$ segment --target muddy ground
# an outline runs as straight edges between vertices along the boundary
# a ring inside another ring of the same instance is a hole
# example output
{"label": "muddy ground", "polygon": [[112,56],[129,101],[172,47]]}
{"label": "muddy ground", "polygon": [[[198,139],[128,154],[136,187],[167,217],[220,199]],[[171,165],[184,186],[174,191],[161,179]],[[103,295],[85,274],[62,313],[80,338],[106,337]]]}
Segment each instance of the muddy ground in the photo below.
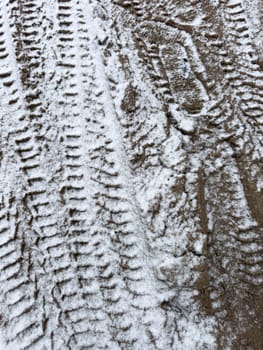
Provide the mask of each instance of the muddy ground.
{"label": "muddy ground", "polygon": [[262,173],[263,135],[263,108],[262,1],[232,0],[162,0],[2,0],[0,6],[0,143],[0,297],[1,349],[26,349],[195,350],[212,349],[263,350],[263,218]]}

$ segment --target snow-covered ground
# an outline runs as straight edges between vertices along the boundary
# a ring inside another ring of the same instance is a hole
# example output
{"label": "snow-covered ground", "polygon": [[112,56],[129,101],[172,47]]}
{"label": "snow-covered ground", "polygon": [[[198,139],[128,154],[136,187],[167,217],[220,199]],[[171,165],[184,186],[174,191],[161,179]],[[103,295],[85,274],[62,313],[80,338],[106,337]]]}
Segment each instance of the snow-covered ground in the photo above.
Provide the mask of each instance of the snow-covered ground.
{"label": "snow-covered ground", "polygon": [[217,1],[175,0],[1,0],[0,7],[0,119],[1,124],[0,173],[0,349],[23,349],[52,350],[73,349],[148,350],[263,349],[262,324],[263,301],[261,290],[263,282],[262,151],[263,119],[262,14],[260,1],[222,0]]}

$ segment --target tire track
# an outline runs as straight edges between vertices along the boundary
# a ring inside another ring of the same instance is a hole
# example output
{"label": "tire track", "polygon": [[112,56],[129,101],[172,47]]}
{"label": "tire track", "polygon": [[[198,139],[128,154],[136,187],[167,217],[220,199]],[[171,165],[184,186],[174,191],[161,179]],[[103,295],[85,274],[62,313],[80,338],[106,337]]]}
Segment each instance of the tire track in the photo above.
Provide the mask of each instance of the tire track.
{"label": "tire track", "polygon": [[[56,268],[52,271],[54,275],[53,284],[53,296],[58,305],[60,320],[58,327],[53,333],[53,348],[59,348],[60,344],[57,337],[61,330],[66,329],[62,339],[66,348],[91,346],[92,340],[92,330],[89,330],[90,324],[89,320],[90,316],[87,311],[91,302],[98,303],[100,298],[96,298],[96,283],[93,277],[94,267],[90,265],[90,254],[92,250],[89,245],[86,256],[79,253],[78,248],[90,242],[89,235],[89,229],[87,221],[88,213],[86,178],[83,155],[83,133],[85,129],[85,124],[81,112],[83,102],[78,83],[78,74],[79,64],[77,54],[78,46],[77,39],[79,34],[76,28],[77,14],[75,1],[58,1],[56,5],[56,21],[55,26],[57,43],[56,50],[59,56],[57,63],[55,79],[58,83],[55,89],[57,98],[58,121],[61,127],[59,132],[63,155],[61,178],[62,182],[59,189],[59,193],[61,205],[61,221],[59,225],[62,235],[60,240],[55,239],[47,242],[49,250],[52,256],[53,266],[56,261]],[[85,273],[82,281],[82,271],[86,271],[88,277],[85,284]]]}
{"label": "tire track", "polygon": [[[21,228],[22,232],[21,243],[23,247],[22,257],[23,267],[26,271],[26,278],[27,290],[24,283],[18,282],[18,292],[15,285],[9,292],[22,294],[21,299],[15,303],[15,315],[10,321],[12,332],[11,344],[22,349],[39,347],[48,340],[43,338],[51,331],[47,329],[49,324],[46,299],[48,299],[47,287],[50,283],[50,276],[46,271],[46,264],[42,263],[52,259],[43,256],[48,255],[48,251],[42,250],[45,241],[56,235],[56,218],[54,210],[54,196],[50,195],[47,172],[43,167],[43,152],[41,153],[44,126],[42,123],[45,110],[43,93],[40,88],[43,81],[41,69],[43,69],[42,62],[40,36],[42,23],[38,16],[38,12],[43,6],[37,2],[11,2],[8,8],[10,24],[16,19],[15,29],[12,33],[17,50],[12,55],[13,62],[17,62],[19,78],[15,80],[20,81],[19,94],[22,98],[23,113],[18,116],[17,126],[14,132],[14,142],[24,180],[24,193],[21,199],[22,211],[27,211],[25,224]],[[25,229],[31,234],[25,235]],[[22,108],[18,104],[17,111]],[[23,52],[29,54],[24,57]]]}
{"label": "tire track", "polygon": [[[113,108],[110,96],[106,92],[102,92],[108,84],[114,84],[105,76],[102,58],[100,51],[99,42],[103,40],[103,34],[101,39],[95,36],[98,32],[91,29],[91,43],[94,55],[91,60],[97,63],[95,70],[96,82],[91,96],[97,109],[93,118],[88,119],[90,127],[93,123],[90,144],[94,144],[91,150],[92,165],[91,170],[91,178],[96,186],[93,196],[96,207],[96,218],[100,218],[103,231],[112,233],[105,240],[109,242],[113,257],[107,257],[103,255],[102,264],[98,261],[101,288],[104,301],[107,306],[106,312],[110,320],[109,327],[113,344],[119,348],[131,349],[140,346],[146,342],[150,348],[158,348],[158,340],[151,332],[154,322],[153,311],[160,313],[158,306],[159,302],[154,290],[151,292],[150,286],[155,282],[144,262],[143,248],[145,244],[143,233],[137,223],[139,221],[137,208],[132,204],[134,200],[125,184],[129,182],[130,174],[128,169],[124,166],[126,154],[121,151],[119,140],[121,134],[118,120]],[[91,23],[92,5],[88,8],[83,9],[86,23]],[[147,323],[141,329],[137,329],[137,325],[145,322],[148,318]],[[95,130],[102,131],[99,137]],[[152,305],[148,304],[149,296],[152,301]],[[133,315],[132,319],[129,311],[131,308]],[[113,261],[110,265],[108,261]]]}
{"label": "tire track", "polygon": [[[9,227],[11,236],[2,246],[3,251],[8,251],[8,246],[13,249],[2,256],[2,276],[6,275],[6,284],[2,280],[3,285],[2,294],[6,300],[7,314],[6,326],[7,324],[6,341],[13,346],[18,346],[18,342],[21,349],[25,349],[29,346],[36,343],[43,336],[42,319],[43,315],[39,314],[36,305],[36,300],[34,275],[31,270],[32,266],[32,257],[27,247],[31,245],[30,239],[26,238],[22,221],[25,215],[19,206],[15,209],[7,210],[2,218],[9,217],[12,223]],[[6,69],[1,73],[1,79],[5,88],[8,97],[9,113],[15,126],[14,135],[13,139],[17,154],[21,159],[20,170],[32,166],[32,160],[35,156],[32,145],[30,144],[31,136],[29,132],[27,123],[24,121],[26,113],[24,107],[24,103],[21,97],[21,87],[17,83],[18,72],[13,71],[14,53],[10,52],[7,42],[10,38],[9,24],[5,4],[1,4],[1,14],[3,31],[2,34],[3,55],[1,58],[3,62],[2,67]],[[10,204],[15,200],[10,198]],[[24,263],[24,258],[27,263]]]}
{"label": "tire track", "polygon": [[[109,59],[108,48],[115,44],[113,51],[125,53],[121,56],[118,71],[125,70],[125,76],[124,81],[129,81],[129,84],[123,84],[121,74],[117,77],[110,61],[106,70],[110,81],[110,90],[125,139],[125,151],[129,156],[133,179],[136,189],[136,198],[140,213],[140,222],[147,230],[147,243],[151,246],[149,256],[154,250],[153,267],[156,280],[155,285],[162,290],[162,298],[159,304],[158,311],[168,322],[157,325],[162,331],[157,335],[150,326],[148,332],[155,348],[162,347],[172,348],[180,342],[178,332],[180,321],[190,313],[189,306],[181,296],[185,293],[191,294],[187,286],[195,284],[196,294],[201,285],[192,279],[193,275],[191,271],[182,271],[178,266],[182,260],[187,261],[192,259],[191,270],[201,268],[202,262],[202,252],[196,253],[194,245],[203,235],[199,235],[200,225],[196,216],[197,209],[195,205],[189,207],[179,194],[184,195],[184,190],[186,186],[191,200],[196,201],[195,194],[190,195],[192,188],[196,193],[197,179],[193,174],[194,181],[184,181],[184,176],[176,177],[175,173],[187,174],[187,162],[191,168],[192,159],[187,158],[185,152],[179,150],[182,146],[182,135],[171,128],[170,135],[165,127],[166,121],[161,113],[156,116],[148,109],[155,97],[150,94],[149,99],[144,97],[144,89],[150,92],[149,80],[145,72],[154,74],[155,70],[151,62],[152,57],[146,52],[146,43],[141,50],[135,42],[136,29],[144,41],[147,33],[137,28],[134,21],[121,11],[124,24],[120,21],[116,23],[112,14],[114,26],[115,42],[107,41],[104,46],[105,61]],[[179,241],[186,241],[193,227],[198,230],[198,234],[187,244],[180,245]],[[148,42],[158,26],[151,23],[151,28],[148,32],[147,45],[150,46]],[[126,47],[131,47],[138,52],[139,60],[133,53],[129,53]],[[145,144],[147,148],[145,157],[138,152]],[[176,154],[174,162],[168,156],[168,149]],[[126,85],[126,89],[123,93],[122,87],[118,92],[118,84],[114,82],[113,75],[121,87]],[[175,29],[175,37],[171,38],[172,43],[177,41],[179,35]],[[135,83],[141,78],[146,85],[139,86]],[[119,11],[113,6],[114,15],[119,19]],[[159,57],[156,51],[151,54],[157,62]],[[182,212],[185,205],[186,216],[182,219]],[[170,291],[170,295],[163,296],[165,291]],[[166,97],[161,97],[164,106]],[[189,280],[184,280],[183,275],[188,276]],[[118,101],[122,101],[120,111]],[[162,40],[167,40],[162,33]],[[158,182],[158,178],[162,178],[162,182]],[[159,134],[155,133],[159,129]],[[173,275],[172,271],[177,271]],[[157,117],[161,120],[156,121]],[[118,62],[118,53],[116,59]],[[150,199],[146,198],[150,195]]]}
{"label": "tire track", "polygon": [[[221,349],[230,346],[234,348],[255,348],[260,346],[259,326],[255,324],[260,317],[260,303],[255,305],[252,294],[257,292],[263,282],[260,270],[259,255],[262,250],[262,229],[260,221],[260,215],[252,204],[251,193],[260,200],[261,195],[255,188],[255,179],[260,177],[258,170],[262,167],[262,152],[260,142],[260,114],[261,104],[260,95],[261,75],[254,50],[251,43],[251,37],[247,22],[246,15],[240,1],[224,1],[222,5],[222,22],[225,26],[223,33],[219,30],[220,36],[213,35],[220,45],[215,47],[220,57],[220,68],[217,79],[222,80],[221,84],[217,84],[217,91],[221,91],[224,97],[221,103],[210,111],[211,115],[208,126],[203,125],[204,134],[202,138],[215,137],[205,161],[206,205],[210,218],[208,222],[210,237],[208,242],[210,290],[212,312],[209,306],[208,311],[216,314],[219,319],[219,335],[218,343]],[[231,328],[231,332],[236,334],[236,339],[231,342],[225,334],[229,334],[224,324]],[[249,103],[254,108],[249,116],[248,107]],[[245,310],[253,308],[253,316]],[[209,129],[211,126],[214,131],[213,136]],[[258,108],[258,116],[254,113]],[[217,145],[215,152],[213,145]],[[228,176],[231,168],[231,177]],[[253,176],[251,170],[254,166]]]}

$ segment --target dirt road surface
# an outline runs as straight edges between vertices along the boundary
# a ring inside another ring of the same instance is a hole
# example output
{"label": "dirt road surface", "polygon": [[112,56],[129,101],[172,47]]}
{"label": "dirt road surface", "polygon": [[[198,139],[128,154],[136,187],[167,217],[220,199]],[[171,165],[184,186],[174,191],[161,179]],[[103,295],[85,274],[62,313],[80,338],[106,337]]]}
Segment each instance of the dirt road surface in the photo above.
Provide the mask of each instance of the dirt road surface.
{"label": "dirt road surface", "polygon": [[0,0],[0,310],[1,350],[67,350],[205,350],[263,350],[263,195],[262,157],[263,153],[263,37],[262,27],[263,3],[258,0]]}

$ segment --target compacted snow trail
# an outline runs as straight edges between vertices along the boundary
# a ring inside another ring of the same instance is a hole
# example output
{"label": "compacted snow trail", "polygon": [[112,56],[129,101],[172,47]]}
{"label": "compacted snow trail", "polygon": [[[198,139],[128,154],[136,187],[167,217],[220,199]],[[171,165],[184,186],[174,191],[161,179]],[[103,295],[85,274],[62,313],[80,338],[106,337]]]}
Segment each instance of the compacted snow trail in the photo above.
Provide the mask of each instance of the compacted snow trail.
{"label": "compacted snow trail", "polygon": [[237,0],[161,0],[2,0],[0,6],[0,113],[1,127],[0,142],[0,349],[20,350],[25,349],[49,350],[76,349],[144,350],[263,349],[263,305],[263,199],[262,194],[263,114],[262,28],[262,3]]}

